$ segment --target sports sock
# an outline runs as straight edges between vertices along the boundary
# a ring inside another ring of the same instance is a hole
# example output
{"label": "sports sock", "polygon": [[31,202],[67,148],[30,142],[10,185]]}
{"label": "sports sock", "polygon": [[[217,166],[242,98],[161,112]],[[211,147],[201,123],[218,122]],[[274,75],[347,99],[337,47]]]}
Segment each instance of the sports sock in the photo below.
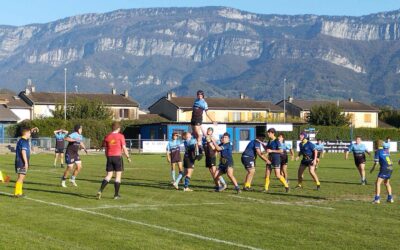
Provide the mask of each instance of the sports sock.
{"label": "sports sock", "polygon": [[175,170],[171,170],[171,177],[174,182],[175,182],[176,178],[175,177]]}
{"label": "sports sock", "polygon": [[270,179],[268,176],[265,180],[265,190],[269,190],[270,180]]}
{"label": "sports sock", "polygon": [[320,182],[318,180],[316,183],[317,186],[320,186]]}
{"label": "sports sock", "polygon": [[246,182],[245,185],[246,188],[251,188],[251,184],[248,182]]}
{"label": "sports sock", "polygon": [[100,192],[104,192],[103,191],[109,182],[110,181],[108,181],[105,179],[104,178],[101,184],[100,191]]}
{"label": "sports sock", "polygon": [[221,175],[219,179],[219,180],[222,185],[226,185],[226,183],[223,177]]}
{"label": "sports sock", "polygon": [[72,175],[71,177],[71,181],[75,181],[76,177]]}
{"label": "sports sock", "polygon": [[184,187],[187,188],[188,188],[188,187],[190,183],[190,177],[186,176],[184,180]]}
{"label": "sports sock", "polygon": [[180,171],[176,180],[175,183],[179,183],[183,176],[183,173]]}
{"label": "sports sock", "polygon": [[65,181],[66,179],[65,175],[64,177],[63,175],[61,178],[62,181]]}
{"label": "sports sock", "polygon": [[387,198],[387,200],[391,200],[393,198],[392,195],[388,195]]}
{"label": "sports sock", "polygon": [[286,189],[288,186],[288,185],[286,180],[282,175],[279,179],[279,180],[285,187]]}
{"label": "sports sock", "polygon": [[379,195],[375,195],[374,201],[375,200],[380,200],[380,196]]}
{"label": "sports sock", "polygon": [[16,182],[15,185],[14,195],[21,195],[22,193],[22,183],[20,182]]}
{"label": "sports sock", "polygon": [[118,196],[119,195],[120,183],[121,182],[115,182],[114,185],[115,191],[115,195],[113,196]]}

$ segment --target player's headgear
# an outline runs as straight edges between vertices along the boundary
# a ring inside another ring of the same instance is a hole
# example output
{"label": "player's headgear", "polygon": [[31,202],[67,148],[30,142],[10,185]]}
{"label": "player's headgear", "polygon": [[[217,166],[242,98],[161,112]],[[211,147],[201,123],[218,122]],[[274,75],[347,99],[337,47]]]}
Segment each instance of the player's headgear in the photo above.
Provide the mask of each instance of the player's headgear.
{"label": "player's headgear", "polygon": [[308,134],[305,132],[301,132],[300,135],[301,135],[305,138],[307,139],[308,138]]}

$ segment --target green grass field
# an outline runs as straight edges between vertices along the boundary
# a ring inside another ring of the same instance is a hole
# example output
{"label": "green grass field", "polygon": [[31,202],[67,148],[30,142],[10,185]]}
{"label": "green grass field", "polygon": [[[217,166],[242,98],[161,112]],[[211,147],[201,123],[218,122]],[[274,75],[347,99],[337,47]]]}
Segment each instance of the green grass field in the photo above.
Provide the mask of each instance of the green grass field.
{"label": "green grass field", "polygon": [[[60,188],[61,168],[52,168],[53,155],[32,155],[31,162],[32,166],[24,186],[26,198],[16,199],[6,195],[12,193],[16,177],[13,170],[14,155],[0,156],[0,169],[12,176],[12,182],[0,185],[0,228],[0,249],[194,249],[376,249],[380,248],[395,249],[399,248],[400,220],[400,210],[397,199],[393,205],[385,202],[386,192],[383,187],[382,203],[378,205],[371,204],[374,189],[373,185],[377,172],[368,175],[369,185],[359,186],[359,177],[351,159],[345,161],[342,155],[327,154],[318,170],[322,188],[316,192],[307,172],[304,190],[293,190],[287,195],[278,181],[273,178],[271,194],[262,193],[264,169],[260,161],[254,187],[256,191],[236,195],[231,188],[221,193],[213,193],[213,184],[203,161],[197,164],[191,183],[195,192],[187,193],[173,189],[169,182],[169,168],[163,155],[134,155],[132,165],[126,165],[121,188],[121,200],[113,200],[113,185],[109,185],[105,191],[102,200],[96,200],[95,196],[104,174],[105,159],[103,155],[82,156],[84,168],[77,179],[78,187]],[[243,183],[245,172],[240,163],[239,155],[235,155],[236,165],[234,174]],[[289,162],[290,185],[294,188],[298,162]],[[398,171],[394,170],[392,185],[395,195],[400,188]],[[373,164],[370,158],[367,169]]]}

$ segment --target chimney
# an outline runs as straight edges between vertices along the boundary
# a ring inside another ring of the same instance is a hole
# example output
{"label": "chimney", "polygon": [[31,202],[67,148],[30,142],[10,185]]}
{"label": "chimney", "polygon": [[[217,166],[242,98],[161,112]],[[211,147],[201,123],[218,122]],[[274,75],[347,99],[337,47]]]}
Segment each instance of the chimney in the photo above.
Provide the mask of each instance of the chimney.
{"label": "chimney", "polygon": [[31,87],[31,92],[34,93],[36,89],[36,88],[33,84]]}
{"label": "chimney", "polygon": [[112,92],[111,90],[112,95],[116,95],[116,89],[114,88],[112,88]]}
{"label": "chimney", "polygon": [[171,98],[176,97],[177,97],[175,92],[171,92],[173,91],[167,93],[167,100],[171,100]]}
{"label": "chimney", "polygon": [[349,102],[354,102],[354,99],[353,98],[349,98]]}
{"label": "chimney", "polygon": [[239,99],[240,98],[241,99],[245,99],[245,97],[244,93],[240,93]]}
{"label": "chimney", "polygon": [[29,95],[31,93],[31,89],[27,86],[25,89],[25,95]]}
{"label": "chimney", "polygon": [[338,108],[340,105],[340,101],[338,99],[336,104]]}
{"label": "chimney", "polygon": [[293,101],[293,97],[289,96],[287,101],[290,103],[294,102]]}
{"label": "chimney", "polygon": [[129,97],[128,90],[125,90],[124,93],[124,97],[127,98]]}

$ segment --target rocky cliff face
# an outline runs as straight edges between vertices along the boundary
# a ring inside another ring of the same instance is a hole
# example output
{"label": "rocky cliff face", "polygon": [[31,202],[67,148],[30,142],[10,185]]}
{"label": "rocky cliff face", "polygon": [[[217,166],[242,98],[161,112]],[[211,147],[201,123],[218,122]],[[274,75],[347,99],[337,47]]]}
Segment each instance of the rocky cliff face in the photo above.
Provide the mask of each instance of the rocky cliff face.
{"label": "rocky cliff face", "polygon": [[[297,97],[320,98],[346,98],[351,97],[367,101],[379,101],[386,95],[398,96],[397,76],[400,68],[399,38],[400,11],[396,11],[359,17],[336,17],[309,15],[288,16],[282,15],[261,15],[223,7],[206,7],[202,8],[164,8],[121,10],[102,14],[88,14],[71,17],[45,24],[35,24],[18,27],[0,26],[0,87],[7,87],[17,91],[23,88],[27,79],[31,78],[40,90],[62,91],[64,67],[68,68],[68,88],[72,91],[77,84],[81,91],[106,92],[113,86],[122,91],[126,89],[146,107],[167,91],[173,89],[182,94],[192,94],[193,89],[201,86],[214,94],[230,96],[242,91],[253,97],[276,100],[281,97],[280,90],[283,76],[289,80],[293,92]],[[378,83],[381,87],[378,94],[371,95]]]}

